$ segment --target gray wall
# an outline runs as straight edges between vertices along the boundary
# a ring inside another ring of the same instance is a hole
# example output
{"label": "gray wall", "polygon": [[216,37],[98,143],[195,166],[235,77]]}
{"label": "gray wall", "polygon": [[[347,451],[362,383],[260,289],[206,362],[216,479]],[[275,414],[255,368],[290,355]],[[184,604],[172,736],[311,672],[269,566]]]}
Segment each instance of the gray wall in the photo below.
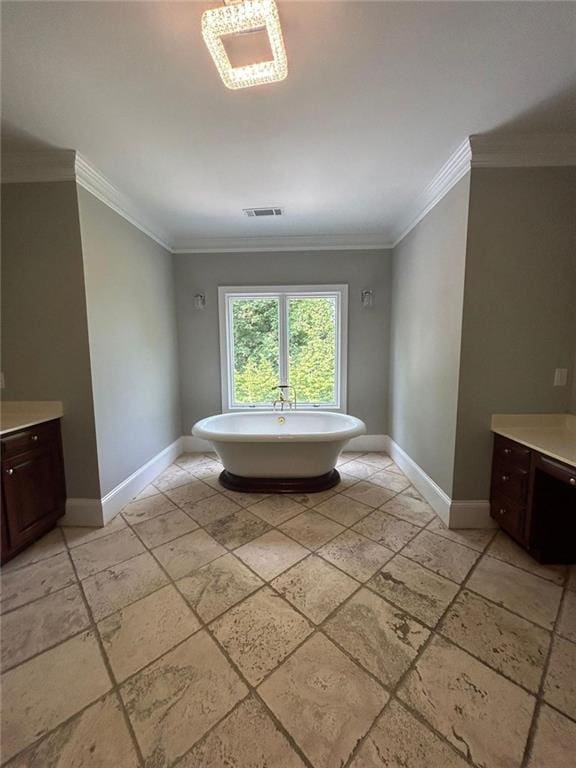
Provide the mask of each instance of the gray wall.
{"label": "gray wall", "polygon": [[570,404],[570,387],[552,387],[555,367],[573,368],[576,331],[576,168],[542,168],[538,169],[476,169],[472,172],[464,302],[464,310],[454,483],[454,499],[488,499],[491,450],[490,418],[493,413],[566,412]]}
{"label": "gray wall", "polygon": [[393,255],[390,398],[390,436],[449,496],[452,491],[455,436],[466,238],[469,192],[469,176],[465,176],[446,196],[396,247]]}
{"label": "gray wall", "polygon": [[160,246],[85,190],[79,188],[78,194],[86,286],[86,293],[96,428],[102,496],[180,436],[178,373],[174,287],[171,256]]}
{"label": "gray wall", "polygon": [[[276,285],[345,283],[349,285],[349,333],[348,412],[364,420],[370,434],[381,434],[387,431],[387,397],[390,290],[390,253],[386,251],[336,251],[332,252],[311,252],[212,254],[182,254],[175,257],[182,413],[182,434],[189,434],[194,421],[221,411],[220,367],[217,289],[219,285]],[[375,292],[375,305],[371,308],[361,308],[360,290],[371,287]],[[194,311],[192,304],[193,295],[198,292],[206,292],[207,304],[205,311]]]}
{"label": "gray wall", "polygon": [[61,400],[65,413],[62,424],[68,497],[95,498],[100,497],[90,367],[81,246],[76,187],[73,182],[2,184],[2,365],[6,387],[2,394],[5,400]]}

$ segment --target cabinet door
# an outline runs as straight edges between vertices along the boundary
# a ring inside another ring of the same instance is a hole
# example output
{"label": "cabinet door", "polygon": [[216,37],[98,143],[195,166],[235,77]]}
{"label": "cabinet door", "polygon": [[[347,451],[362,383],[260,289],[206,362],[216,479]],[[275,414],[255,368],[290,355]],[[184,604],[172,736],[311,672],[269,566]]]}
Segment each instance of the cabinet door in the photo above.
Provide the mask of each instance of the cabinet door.
{"label": "cabinet door", "polygon": [[493,497],[491,501],[491,517],[519,543],[525,544],[525,535],[524,531],[525,525],[525,507],[514,504],[507,497]]}
{"label": "cabinet door", "polygon": [[38,449],[5,461],[2,466],[6,522],[8,526],[11,548],[16,548],[34,538],[38,531],[62,514],[65,501],[62,470],[58,443],[53,443]]}

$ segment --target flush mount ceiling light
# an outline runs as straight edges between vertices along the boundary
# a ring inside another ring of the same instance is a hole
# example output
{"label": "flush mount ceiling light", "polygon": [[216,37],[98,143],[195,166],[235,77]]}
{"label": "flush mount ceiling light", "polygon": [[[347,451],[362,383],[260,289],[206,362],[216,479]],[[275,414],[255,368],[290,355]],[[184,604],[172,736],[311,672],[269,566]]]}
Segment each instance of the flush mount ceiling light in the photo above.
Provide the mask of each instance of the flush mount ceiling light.
{"label": "flush mount ceiling light", "polygon": [[[282,80],[287,76],[287,60],[277,7],[274,0],[226,0],[227,5],[205,11],[202,16],[202,32],[204,39],[224,84],[231,89],[236,89],[274,82]],[[232,66],[222,40],[223,36],[259,31],[266,30],[273,59],[237,67]]]}

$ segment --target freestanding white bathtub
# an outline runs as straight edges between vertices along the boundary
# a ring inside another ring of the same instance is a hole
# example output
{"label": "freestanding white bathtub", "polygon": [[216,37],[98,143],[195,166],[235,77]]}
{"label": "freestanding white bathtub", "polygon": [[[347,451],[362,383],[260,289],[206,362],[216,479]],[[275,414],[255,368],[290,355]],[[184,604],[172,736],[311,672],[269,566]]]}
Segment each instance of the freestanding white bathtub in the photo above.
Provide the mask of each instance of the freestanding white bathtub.
{"label": "freestanding white bathtub", "polygon": [[334,466],[341,451],[350,438],[366,433],[365,424],[359,419],[345,414],[322,411],[279,411],[271,412],[230,413],[212,416],[197,422],[191,430],[194,436],[211,441],[225,468],[219,479],[224,486],[236,490],[268,492],[299,492],[323,490],[337,484],[340,478]]}

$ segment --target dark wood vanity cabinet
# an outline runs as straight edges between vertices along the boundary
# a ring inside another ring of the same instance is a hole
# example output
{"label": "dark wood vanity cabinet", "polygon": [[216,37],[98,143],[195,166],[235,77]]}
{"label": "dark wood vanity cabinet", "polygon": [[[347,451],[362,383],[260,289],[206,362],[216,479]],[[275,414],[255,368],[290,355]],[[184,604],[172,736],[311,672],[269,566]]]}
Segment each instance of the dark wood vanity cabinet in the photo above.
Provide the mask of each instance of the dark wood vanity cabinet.
{"label": "dark wood vanity cabinet", "polygon": [[1,561],[5,562],[52,528],[65,511],[66,496],[60,425],[59,420],[54,420],[4,435],[1,440],[2,503],[1,518],[2,531],[1,550]]}
{"label": "dark wood vanity cabinet", "polygon": [[518,541],[526,545],[525,525],[527,516],[528,493],[530,474],[531,450],[501,436],[495,435],[494,446],[491,491],[491,515],[499,524],[506,531]]}
{"label": "dark wood vanity cabinet", "polygon": [[505,531],[542,563],[576,563],[576,469],[500,435],[495,435],[494,444],[490,503],[492,516]]}

